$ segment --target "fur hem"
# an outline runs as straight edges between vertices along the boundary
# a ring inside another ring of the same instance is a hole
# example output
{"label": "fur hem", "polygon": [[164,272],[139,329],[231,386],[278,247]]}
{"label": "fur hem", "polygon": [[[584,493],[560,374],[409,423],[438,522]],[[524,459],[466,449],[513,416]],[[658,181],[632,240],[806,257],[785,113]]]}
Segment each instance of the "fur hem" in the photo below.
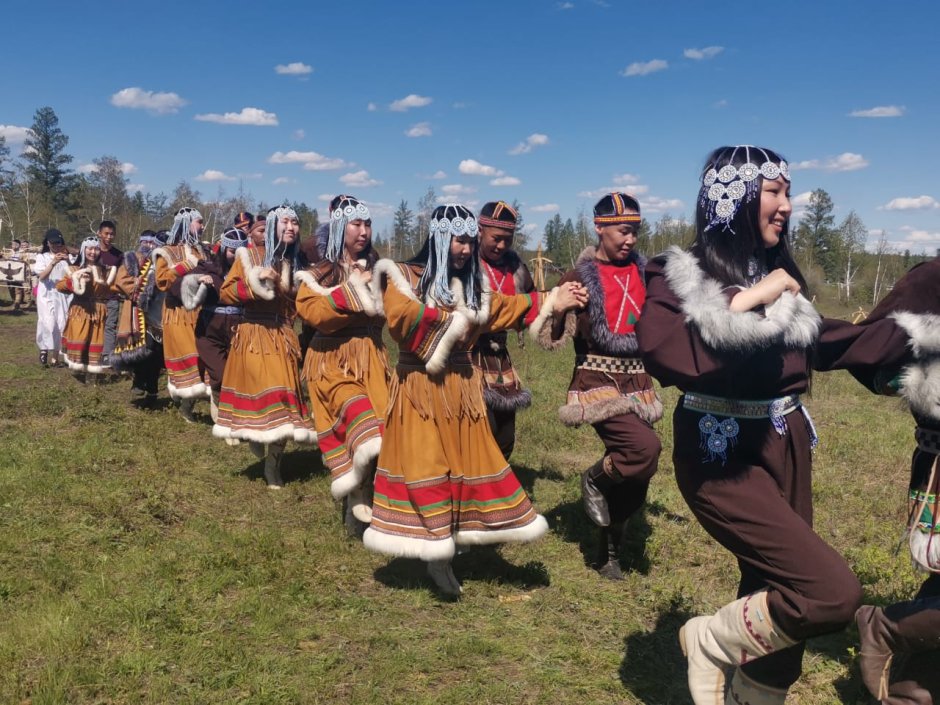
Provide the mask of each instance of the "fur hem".
{"label": "fur hem", "polygon": [[915,414],[940,421],[940,360],[935,360],[931,362],[917,363],[906,366],[902,371],[900,382],[900,393]]}
{"label": "fur hem", "polygon": [[907,333],[910,339],[909,343],[916,357],[922,358],[930,354],[940,353],[940,315],[932,314],[917,314],[904,311],[899,311],[889,316]]}
{"label": "fur hem", "polygon": [[558,411],[559,418],[564,425],[571,427],[577,427],[584,424],[593,424],[624,414],[633,413],[646,422],[652,424],[660,420],[664,411],[662,403],[657,394],[655,401],[651,403],[643,403],[627,397],[620,397],[584,405],[574,403],[561,406]]}
{"label": "fur hem", "polygon": [[498,412],[509,412],[524,409],[530,407],[533,399],[529,390],[520,390],[511,394],[503,394],[485,386],[482,393],[487,407]]}
{"label": "fur hem", "polygon": [[201,382],[195,384],[187,387],[181,388],[176,387],[173,383],[167,380],[167,390],[170,396],[174,400],[189,398],[199,398],[208,397],[209,393],[209,387]]}
{"label": "fur hem", "polygon": [[190,311],[194,310],[203,304],[207,296],[207,286],[199,281],[200,274],[188,274],[183,277],[181,284],[180,296],[185,309]]}
{"label": "fur hem", "polygon": [[298,443],[311,444],[316,444],[316,434],[308,429],[290,424],[286,424],[267,431],[259,431],[248,429],[232,429],[217,423],[213,425],[212,434],[215,438],[228,439],[233,439],[264,444],[281,443],[293,440]]}
{"label": "fur hem", "polygon": [[141,345],[129,351],[120,353],[112,353],[111,358],[112,364],[115,368],[120,369],[129,368],[142,361],[148,358],[151,352],[146,345]]}
{"label": "fur hem", "polygon": [[577,315],[575,311],[569,310],[565,315],[562,336],[556,340],[552,338],[552,329],[553,325],[551,320],[547,321],[540,331],[533,327],[530,332],[540,347],[550,351],[554,351],[562,348],[573,338],[577,330]]}
{"label": "fur hem", "polygon": [[382,532],[374,528],[370,527],[365,530],[363,537],[363,546],[369,550],[391,556],[410,558],[416,558],[426,562],[452,559],[455,553],[455,544],[454,539],[450,537],[435,540],[401,536]]}
{"label": "fur hem", "polygon": [[924,573],[934,573],[931,569],[940,566],[940,537],[930,535],[915,528],[910,534],[908,542],[912,560],[912,566],[916,571]]}
{"label": "fur hem", "polygon": [[425,368],[429,375],[437,375],[445,370],[451,353],[456,344],[465,337],[470,328],[470,320],[460,311],[454,311],[451,315],[450,322],[433,353],[425,363]]}
{"label": "fur hem", "polygon": [[358,446],[354,454],[350,470],[332,481],[330,489],[334,499],[341,499],[347,495],[354,489],[362,484],[370,475],[381,448],[382,441],[381,437],[373,437]]}
{"label": "fur hem", "polygon": [[523,526],[505,529],[456,531],[455,542],[458,546],[484,545],[500,543],[525,543],[534,541],[545,535],[548,530],[548,525],[544,516],[537,514],[534,520]]}
{"label": "fur hem", "polygon": [[86,372],[88,368],[87,364],[81,363],[77,363],[73,361],[66,356],[62,355],[59,359],[63,359],[66,364],[71,371],[76,372]]}
{"label": "fur hem", "polygon": [[763,315],[755,311],[739,312],[732,311],[719,283],[705,275],[694,255],[674,246],[666,252],[666,263],[663,271],[668,284],[679,300],[687,321],[694,325],[705,344],[715,350],[747,353],[772,345],[783,343],[788,348],[803,348],[811,346],[818,336],[821,318],[811,303],[802,296],[784,292],[776,302],[766,308]]}
{"label": "fur hem", "polygon": [[[545,298],[535,319],[529,328],[529,334],[532,339],[539,344],[545,347],[542,339],[550,337],[556,301],[559,295],[559,287],[555,286]],[[559,344],[563,344],[567,340],[563,337]],[[566,329],[567,327],[567,315],[574,312],[566,312]],[[543,335],[543,329],[547,329],[547,334]]]}
{"label": "fur hem", "polygon": [[86,283],[80,276],[89,271],[86,267],[81,269],[77,269],[71,273],[70,277],[72,284],[73,294],[80,296],[84,294],[86,290]]}

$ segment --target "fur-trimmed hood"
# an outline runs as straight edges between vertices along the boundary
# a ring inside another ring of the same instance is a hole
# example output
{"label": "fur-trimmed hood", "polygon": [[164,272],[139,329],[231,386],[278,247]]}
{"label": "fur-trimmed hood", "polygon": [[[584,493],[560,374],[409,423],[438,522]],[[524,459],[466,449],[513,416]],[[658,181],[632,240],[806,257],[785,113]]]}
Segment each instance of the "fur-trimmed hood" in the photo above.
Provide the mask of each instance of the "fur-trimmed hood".
{"label": "fur-trimmed hood", "polygon": [[694,255],[673,246],[662,255],[664,276],[669,286],[678,298],[687,321],[695,327],[705,344],[718,351],[748,353],[773,345],[781,345],[789,349],[808,348],[817,340],[822,320],[817,311],[805,297],[784,292],[776,302],[766,308],[763,314],[756,311],[736,312],[730,310],[730,303],[721,284],[707,275]]}

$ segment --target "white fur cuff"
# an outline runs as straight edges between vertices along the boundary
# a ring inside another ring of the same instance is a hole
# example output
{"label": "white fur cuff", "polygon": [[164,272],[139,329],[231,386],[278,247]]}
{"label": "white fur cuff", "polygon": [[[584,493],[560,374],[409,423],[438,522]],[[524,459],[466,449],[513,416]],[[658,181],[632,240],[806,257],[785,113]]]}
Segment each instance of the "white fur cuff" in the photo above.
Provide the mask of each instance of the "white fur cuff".
{"label": "white fur cuff", "polygon": [[274,300],[276,285],[272,280],[262,280],[259,275],[264,268],[260,266],[251,266],[246,271],[246,277],[250,290],[259,298],[269,301]]}
{"label": "white fur cuff", "polygon": [[186,310],[192,311],[202,305],[206,299],[208,290],[207,286],[198,280],[201,275],[193,274],[187,274],[183,279],[181,283],[181,299]]}
{"label": "white fur cuff", "polygon": [[82,276],[90,270],[84,268],[75,270],[71,275],[72,288],[74,293],[80,296],[84,294],[86,290],[86,281]]}
{"label": "white fur cuff", "polygon": [[903,369],[900,380],[900,393],[915,414],[940,421],[940,360],[935,360],[931,362],[922,362],[909,365]]}
{"label": "white fur cuff", "polygon": [[460,311],[454,311],[451,315],[445,331],[429,359],[425,363],[425,367],[429,375],[437,375],[445,370],[451,353],[456,344],[464,338],[470,328],[470,320]]}
{"label": "white fur cuff", "polygon": [[930,314],[917,314],[901,311],[890,315],[909,336],[911,347],[916,357],[921,358],[931,354],[940,353],[940,315]]}

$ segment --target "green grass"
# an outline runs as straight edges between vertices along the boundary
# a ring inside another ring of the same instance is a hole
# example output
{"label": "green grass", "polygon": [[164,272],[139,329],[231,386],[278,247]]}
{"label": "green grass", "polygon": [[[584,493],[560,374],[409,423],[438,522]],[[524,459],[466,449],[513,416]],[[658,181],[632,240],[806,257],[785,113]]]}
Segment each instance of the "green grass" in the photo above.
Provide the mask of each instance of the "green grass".
{"label": "green grass", "polygon": [[[553,530],[538,544],[476,550],[455,561],[466,592],[458,604],[438,599],[419,562],[374,556],[346,537],[317,452],[290,446],[284,462],[288,488],[278,494],[265,490],[259,465],[244,446],[230,448],[211,437],[206,408],[200,425],[187,425],[171,406],[147,413],[128,404],[129,381],[82,387],[64,370],[41,370],[33,341],[35,317],[0,317],[0,703],[451,703],[689,703],[676,631],[688,616],[713,610],[734,597],[737,574],[731,557],[702,532],[681,499],[672,477],[670,417],[658,425],[665,451],[644,512],[632,521],[623,559],[633,569],[622,584],[606,583],[584,565],[596,539],[579,505],[578,475],[603,449],[591,429],[568,430],[556,420],[572,366],[572,351],[550,355],[530,344],[514,355],[536,401],[521,417],[514,467]],[[903,519],[913,423],[897,401],[869,396],[845,374],[817,375],[810,405],[823,441],[816,457],[817,531],[847,557],[860,576],[870,600],[884,602],[909,597],[919,583],[904,555],[893,552]],[[848,632],[811,641],[791,703],[868,703],[854,664],[855,633]],[[678,394],[666,389],[663,399],[671,410]]]}

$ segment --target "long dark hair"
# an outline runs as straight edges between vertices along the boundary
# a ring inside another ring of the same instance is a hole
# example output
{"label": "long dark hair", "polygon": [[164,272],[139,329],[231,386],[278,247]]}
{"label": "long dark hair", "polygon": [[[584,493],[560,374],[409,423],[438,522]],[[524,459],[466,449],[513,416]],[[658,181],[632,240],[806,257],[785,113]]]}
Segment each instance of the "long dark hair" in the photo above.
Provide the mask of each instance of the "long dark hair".
{"label": "long dark hair", "polygon": [[[454,236],[452,229],[445,232],[436,229],[435,224],[444,219],[451,221],[457,219],[465,222],[472,221],[474,228],[477,224],[473,213],[463,205],[455,204],[447,204],[438,207],[432,212],[428,236],[421,248],[407,263],[424,267],[424,272],[419,282],[419,287],[424,297],[429,295],[437,302],[444,305],[455,305],[449,283],[451,274],[457,277],[463,285],[465,298],[468,308],[476,310],[481,305],[483,284],[479,262],[479,235],[472,237],[472,250],[470,258],[461,272],[450,272],[449,264],[451,240]],[[446,272],[441,271],[442,267],[448,268]]]}
{"label": "long dark hair", "polygon": [[[760,264],[766,264],[767,272],[781,267],[800,284],[803,294],[807,293],[806,281],[792,257],[789,247],[789,220],[781,232],[778,244],[770,248],[764,246],[761,236],[759,222],[763,174],[756,177],[756,194],[749,190],[742,199],[732,219],[724,226],[714,223],[709,211],[708,186],[701,185],[696,210],[696,236],[690,248],[707,274],[727,286],[748,286],[749,264],[753,257]],[[740,147],[724,146],[713,151],[706,161],[702,177],[712,169],[718,171],[728,165],[738,168],[747,163],[755,164],[759,168],[765,160],[778,165],[785,160],[776,152],[765,147]]]}

